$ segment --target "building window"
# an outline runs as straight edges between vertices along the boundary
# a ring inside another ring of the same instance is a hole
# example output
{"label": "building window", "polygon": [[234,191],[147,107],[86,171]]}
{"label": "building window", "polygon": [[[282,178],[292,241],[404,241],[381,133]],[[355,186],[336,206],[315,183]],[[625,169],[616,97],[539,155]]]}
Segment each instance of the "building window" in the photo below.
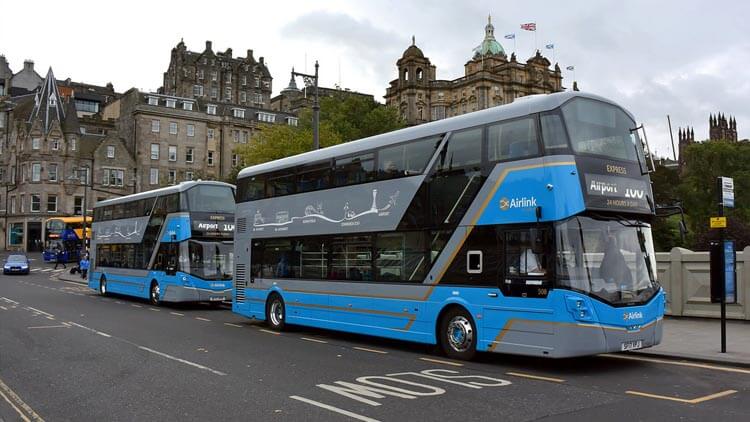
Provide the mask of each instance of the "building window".
{"label": "building window", "polygon": [[247,84],[247,77],[248,76],[244,75],[242,77],[242,86],[246,86]]}
{"label": "building window", "polygon": [[240,138],[240,131],[238,130],[233,130],[233,139],[235,143],[239,142]]}
{"label": "building window", "polygon": [[255,87],[258,88],[260,87],[260,79],[259,77],[255,77]]}
{"label": "building window", "polygon": [[115,146],[110,145],[108,146],[107,147],[107,158],[115,158]]}
{"label": "building window", "polygon": [[13,214],[15,214],[16,210],[16,198],[15,196],[11,196],[10,201],[10,212]]}
{"label": "building window", "polygon": [[72,137],[70,141],[71,151],[76,151],[77,145],[77,139]]}
{"label": "building window", "polygon": [[50,164],[48,164],[48,178],[50,182],[57,182],[58,174],[58,165],[54,163]]}
{"label": "building window", "polygon": [[151,168],[150,171],[150,183],[151,185],[155,185],[159,183],[159,169],[155,168]]}
{"label": "building window", "polygon": [[74,208],[73,206],[74,211],[74,215],[82,215],[83,203],[83,197],[81,196],[74,196]]}
{"label": "building window", "polygon": [[207,156],[207,165],[209,166],[213,166],[214,164],[214,152],[212,151],[208,151]]}
{"label": "building window", "polygon": [[48,212],[52,213],[57,212],[57,195],[52,194],[48,194],[47,199],[47,212]]}
{"label": "building window", "polygon": [[193,103],[191,102],[183,102],[183,109],[188,111],[192,111],[193,109]]}
{"label": "building window", "polygon": [[237,108],[233,109],[233,113],[235,118],[244,118],[245,116],[245,110],[243,109],[235,109]]}
{"label": "building window", "polygon": [[20,204],[19,205],[19,209],[20,213],[24,213],[25,211],[25,196],[26,195],[22,194],[19,196],[19,200]]}
{"label": "building window", "polygon": [[235,167],[238,165],[239,159],[238,154],[232,154],[232,166]]}
{"label": "building window", "polygon": [[158,120],[152,120],[151,123],[151,131],[154,133],[159,133],[160,131],[160,121]]}
{"label": "building window", "polygon": [[22,183],[27,181],[28,179],[27,169],[27,165],[24,163],[22,163],[21,166],[21,181]]}
{"label": "building window", "polygon": [[103,175],[102,184],[105,186],[120,187],[124,187],[124,170],[120,169],[112,169],[104,168],[103,171]]}
{"label": "building window", "polygon": [[232,95],[232,91],[231,87],[225,87],[225,100],[231,100]]}
{"label": "building window", "polygon": [[169,127],[169,133],[173,135],[176,135],[177,133],[177,123],[175,122],[170,122]]}
{"label": "building window", "polygon": [[275,121],[276,116],[275,114],[260,112],[258,114],[258,120],[262,121],[263,122],[274,123]]}
{"label": "building window", "polygon": [[207,130],[207,138],[209,139],[213,139],[214,137],[214,129],[210,128],[208,129]]}
{"label": "building window", "polygon": [[168,172],[168,183],[171,184],[175,184],[176,182],[176,170],[172,169],[171,168]]}
{"label": "building window", "polygon": [[176,100],[174,99],[167,99],[166,102],[166,106],[170,108],[176,108]]}
{"label": "building window", "polygon": [[9,236],[8,240],[10,244],[15,245],[20,245],[23,243],[24,231],[24,223],[14,223],[10,224]]}
{"label": "building window", "polygon": [[192,163],[194,160],[194,148],[190,147],[189,147],[187,148],[186,149],[186,157],[185,159],[187,163]]}
{"label": "building window", "polygon": [[[217,100],[218,98],[218,90],[216,87],[212,87],[211,90],[211,99],[213,100]],[[215,114],[214,112],[213,114]]]}
{"label": "building window", "polygon": [[159,104],[158,97],[149,96],[148,99],[148,104],[151,105],[157,105]]}
{"label": "building window", "polygon": [[38,194],[31,194],[31,206],[30,211],[33,212],[40,212],[41,208],[41,196]]}
{"label": "building window", "polygon": [[216,71],[211,71],[211,81],[217,81],[218,75]]}
{"label": "building window", "polygon": [[207,107],[207,114],[212,115],[216,115],[216,105],[212,105],[210,103]]}
{"label": "building window", "polygon": [[245,91],[241,91],[240,94],[240,101],[241,103],[245,103],[247,99]]}
{"label": "building window", "polygon": [[188,172],[185,172],[185,181],[192,181],[194,176],[193,172],[189,171],[186,171]]}
{"label": "building window", "polygon": [[177,146],[173,146],[172,145],[168,146],[168,160],[171,161],[176,161],[177,159]]}
{"label": "building window", "polygon": [[[204,71],[205,70],[201,69],[197,71],[197,79],[202,80],[204,79]],[[204,60],[204,65],[205,63],[205,58]]]}
{"label": "building window", "polygon": [[32,163],[31,169],[32,173],[32,182],[40,182],[41,180],[41,163]]}
{"label": "building window", "polygon": [[228,84],[232,82],[232,74],[228,72],[226,74],[225,82]]}
{"label": "building window", "polygon": [[55,151],[59,150],[59,139],[53,139],[51,142],[51,150]]}
{"label": "building window", "polygon": [[39,138],[33,138],[32,141],[32,149],[35,150],[39,150],[41,147],[41,139]]}
{"label": "building window", "polygon": [[203,86],[201,85],[194,85],[193,88],[193,96],[195,97],[199,97],[203,96]]}
{"label": "building window", "polygon": [[290,117],[286,120],[288,121],[288,125],[293,126],[298,126],[298,118],[294,117]]}
{"label": "building window", "polygon": [[159,152],[160,148],[159,144],[151,144],[151,159],[154,160],[158,160],[159,158]]}
{"label": "building window", "polygon": [[188,124],[187,127],[187,136],[190,137],[194,137],[195,135],[195,126],[192,124]]}
{"label": "building window", "polygon": [[242,131],[241,138],[241,143],[246,144],[248,141],[249,136],[249,132],[247,131]]}
{"label": "building window", "polygon": [[262,94],[256,93],[254,93],[253,96],[253,102],[257,104],[262,105],[263,103],[263,99]]}

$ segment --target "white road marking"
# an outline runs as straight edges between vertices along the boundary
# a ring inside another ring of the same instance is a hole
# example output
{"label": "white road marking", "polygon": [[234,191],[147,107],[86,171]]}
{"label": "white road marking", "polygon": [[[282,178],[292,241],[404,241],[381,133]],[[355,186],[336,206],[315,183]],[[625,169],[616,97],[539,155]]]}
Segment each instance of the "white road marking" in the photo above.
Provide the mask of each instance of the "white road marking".
{"label": "white road marking", "polygon": [[162,311],[160,309],[152,308],[150,306],[149,310],[158,312]]}
{"label": "white road marking", "polygon": [[723,397],[737,393],[737,390],[727,390],[724,391],[705,396],[692,399],[685,399],[674,397],[660,395],[648,393],[639,392],[635,391],[626,391],[626,394],[636,395],[639,396],[657,399],[672,401],[688,404],[696,404],[714,399]]}
{"label": "white road marking", "polygon": [[0,305],[0,309],[8,311],[7,310],[9,309],[5,307],[1,305]]}
{"label": "white road marking", "polygon": [[313,338],[301,337],[302,340],[306,340],[307,341],[319,343],[325,344],[329,343],[326,341]]}
{"label": "white road marking", "polygon": [[26,309],[39,313],[49,317],[54,317],[54,315],[48,313],[37,309],[30,306],[26,306]]}
{"label": "white road marking", "polygon": [[280,333],[275,331],[271,331],[266,329],[259,329],[259,331],[260,331],[271,334],[276,335],[280,335]]}
{"label": "white road marking", "polygon": [[546,381],[553,382],[562,383],[566,381],[563,379],[551,377],[542,376],[515,372],[506,372],[506,375],[510,375],[513,376],[526,378],[530,379]]}
{"label": "white road marking", "polygon": [[195,317],[196,320],[206,321],[207,322],[211,322],[211,320],[209,319],[204,318],[200,317]]}
{"label": "white road marking", "polygon": [[229,323],[225,322],[224,325],[235,327],[242,328],[242,326],[237,324]]}
{"label": "white road marking", "polygon": [[184,316],[184,314],[176,312],[170,312],[170,314],[178,316]]}
{"label": "white road marking", "polygon": [[68,323],[75,326],[89,331],[104,337],[111,338],[112,336],[108,334],[76,323],[71,321],[68,322]]}
{"label": "white road marking", "polygon": [[216,375],[222,376],[226,376],[227,374],[190,361],[172,356],[168,354],[154,350],[144,346],[138,346],[139,349],[173,360],[182,363],[210,372]]}
{"label": "white road marking", "polygon": [[131,304],[131,306],[141,308],[143,307],[140,305],[135,304]]}
{"label": "white road marking", "polygon": [[64,324],[60,325],[42,326],[35,326],[27,327],[27,329],[38,329],[57,328],[70,328],[70,325],[68,324]]}
{"label": "white road marking", "polygon": [[461,363],[443,360],[429,358],[421,357],[418,359],[425,361],[434,363],[438,363],[447,365],[460,367],[465,366]]}
{"label": "white road marking", "polygon": [[356,346],[352,348],[354,349],[367,352],[379,354],[388,354],[388,352],[379,350],[366,348],[362,347],[356,347]]}
{"label": "white road marking", "polygon": [[333,406],[320,402],[303,397],[294,395],[296,396],[290,396],[290,398],[306,403],[337,413],[347,416],[354,419],[366,422],[379,422],[379,420],[375,419],[355,413]]}
{"label": "white road marking", "polygon": [[17,302],[13,300],[9,299],[5,297],[0,297],[0,299],[1,299],[7,302],[11,303],[15,305],[19,305],[19,302]]}
{"label": "white road marking", "polygon": [[633,360],[682,366],[720,371],[746,374],[750,374],[750,369],[744,369],[722,366],[713,365],[681,361],[674,361],[670,360],[636,356],[617,354],[606,354],[600,355],[605,357],[629,360]]}

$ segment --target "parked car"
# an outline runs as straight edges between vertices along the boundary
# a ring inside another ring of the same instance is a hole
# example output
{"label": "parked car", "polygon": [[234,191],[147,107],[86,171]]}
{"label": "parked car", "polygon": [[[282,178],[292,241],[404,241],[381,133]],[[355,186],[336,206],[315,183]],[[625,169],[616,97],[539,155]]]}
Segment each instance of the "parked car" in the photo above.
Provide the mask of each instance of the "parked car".
{"label": "parked car", "polygon": [[3,274],[29,274],[30,270],[30,266],[29,261],[26,255],[22,254],[10,254],[6,260],[3,267]]}

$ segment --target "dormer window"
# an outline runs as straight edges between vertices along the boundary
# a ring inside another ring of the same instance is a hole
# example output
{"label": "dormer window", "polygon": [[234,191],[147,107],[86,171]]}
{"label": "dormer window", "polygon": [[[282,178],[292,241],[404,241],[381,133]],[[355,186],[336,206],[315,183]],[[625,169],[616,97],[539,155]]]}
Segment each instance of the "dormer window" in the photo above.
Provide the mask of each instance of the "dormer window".
{"label": "dormer window", "polygon": [[212,105],[210,104],[208,105],[207,106],[207,114],[212,115],[216,115],[216,105]]}
{"label": "dormer window", "polygon": [[159,103],[158,97],[150,96],[148,98],[148,104],[156,106],[160,104]]}
{"label": "dormer window", "polygon": [[183,105],[183,109],[185,110],[192,111],[193,109],[193,103],[191,102],[184,102]]}
{"label": "dormer window", "polygon": [[56,107],[57,103],[57,100],[55,95],[53,93],[49,98],[49,107]]}
{"label": "dormer window", "polygon": [[166,102],[166,106],[170,108],[176,108],[176,100],[174,99],[167,99]]}
{"label": "dormer window", "polygon": [[236,108],[234,109],[233,110],[233,114],[235,118],[244,118],[245,116],[245,111],[244,109],[240,109]]}
{"label": "dormer window", "polygon": [[291,126],[298,126],[298,118],[294,117],[288,117],[287,120],[288,125]]}

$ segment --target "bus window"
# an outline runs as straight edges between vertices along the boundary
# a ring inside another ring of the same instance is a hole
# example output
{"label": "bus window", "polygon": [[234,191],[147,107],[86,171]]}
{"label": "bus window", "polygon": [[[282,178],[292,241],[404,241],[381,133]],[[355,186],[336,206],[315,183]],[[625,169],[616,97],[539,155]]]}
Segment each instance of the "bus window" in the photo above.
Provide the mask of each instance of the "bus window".
{"label": "bus window", "polygon": [[420,174],[423,172],[425,167],[434,154],[440,142],[440,137],[434,137],[432,138],[418,140],[398,145],[380,149],[378,152],[378,178],[383,179]]}
{"label": "bus window", "polygon": [[206,185],[201,185],[190,188],[182,196],[187,198],[187,209],[192,212],[208,212],[233,213],[235,205],[230,186]]}
{"label": "bus window", "polygon": [[301,266],[300,273],[301,278],[308,279],[326,279],[328,272],[328,243],[324,237],[310,237],[298,242]]}
{"label": "bus window", "polygon": [[298,259],[295,259],[291,241],[287,239],[270,239],[265,241],[263,259],[262,276],[269,278],[297,278],[299,273],[299,268]]}
{"label": "bus window", "polygon": [[303,166],[299,169],[298,173],[297,192],[305,192],[328,188],[330,184],[330,164],[327,162]]}
{"label": "bus window", "polygon": [[529,230],[519,230],[507,231],[504,238],[505,266],[505,275],[501,287],[505,296],[536,297],[546,297],[549,289],[549,254],[535,251],[533,245],[535,235],[544,240],[543,244],[549,242],[547,230],[543,229],[537,234],[533,228]]}
{"label": "bus window", "polygon": [[578,153],[601,155],[623,160],[638,161],[634,139],[631,135],[631,129],[635,127],[635,123],[625,111],[613,105],[604,102],[582,98],[577,98],[562,106],[562,110],[566,126],[570,135],[573,150]]}
{"label": "bus window", "polygon": [[523,118],[491,126],[489,127],[488,156],[489,161],[499,161],[537,155],[538,149],[535,120],[531,118]]}
{"label": "bus window", "polygon": [[375,179],[374,162],[374,153],[367,153],[349,157],[335,159],[334,176],[334,186],[343,186],[371,181]]}
{"label": "bus window", "polygon": [[295,176],[292,169],[284,170],[284,171],[269,175],[266,186],[266,197],[272,197],[286,195],[295,193],[296,189]]}
{"label": "bus window", "polygon": [[254,176],[248,177],[238,180],[238,197],[237,202],[241,202],[252,201],[262,199],[265,197],[265,177],[261,175]]}
{"label": "bus window", "polygon": [[449,139],[445,149],[441,154],[437,168],[439,172],[444,171],[449,171],[453,169],[464,167],[474,167],[479,168],[481,160],[482,128],[477,128],[454,133]]}
{"label": "bus window", "polygon": [[368,235],[354,235],[356,236],[336,237],[331,240],[331,268],[330,279],[339,280],[372,281],[372,238]]}
{"label": "bus window", "polygon": [[568,149],[567,135],[563,126],[561,116],[556,113],[541,114],[541,120],[542,136],[544,143],[545,149],[548,154],[558,154],[567,152],[569,148]]}
{"label": "bus window", "polygon": [[426,260],[425,232],[403,232],[401,233],[390,233],[378,235],[376,244],[377,256],[375,268],[377,281],[399,281],[422,282],[429,266]]}

